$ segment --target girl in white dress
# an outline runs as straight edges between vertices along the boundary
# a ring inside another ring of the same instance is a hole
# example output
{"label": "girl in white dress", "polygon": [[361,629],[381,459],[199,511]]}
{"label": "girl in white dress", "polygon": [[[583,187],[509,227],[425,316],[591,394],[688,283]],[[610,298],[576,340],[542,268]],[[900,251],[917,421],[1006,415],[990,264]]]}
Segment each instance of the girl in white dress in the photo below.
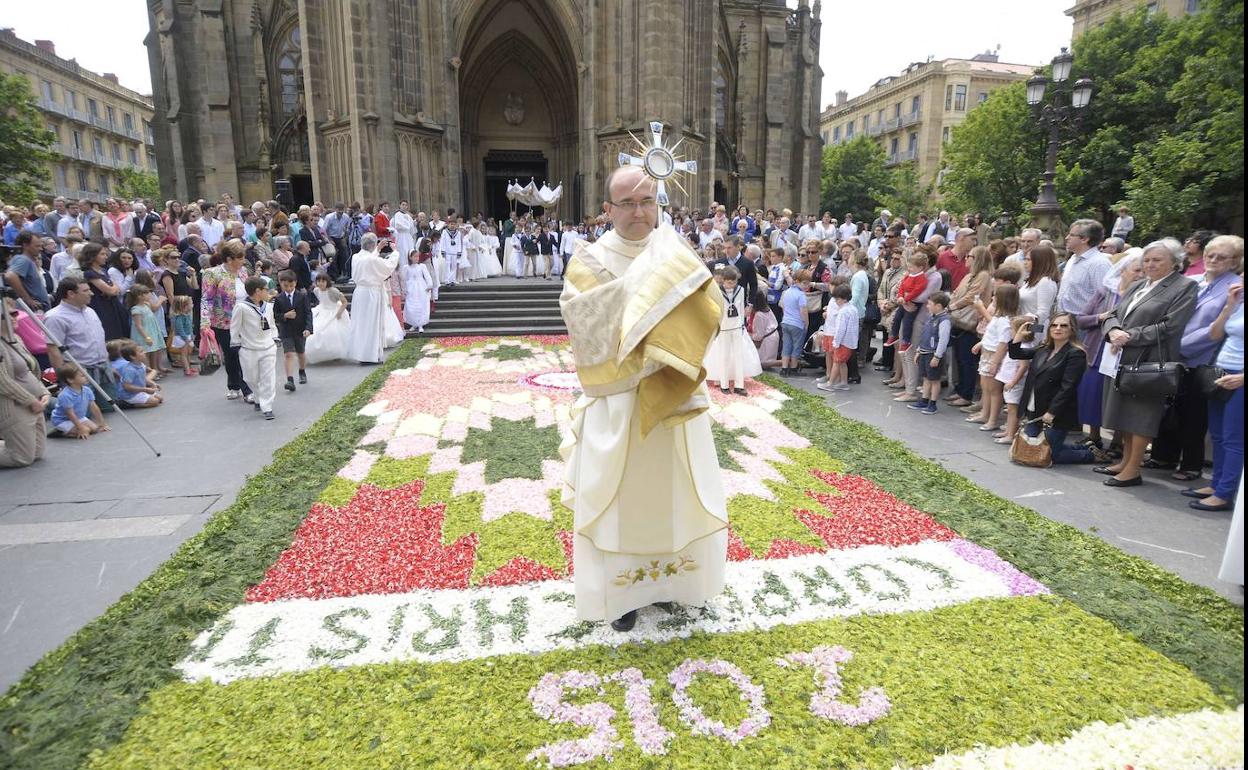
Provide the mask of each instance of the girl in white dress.
{"label": "girl in white dress", "polygon": [[491,277],[501,275],[503,271],[502,262],[499,257],[500,243],[497,229],[493,224],[489,224],[486,229],[489,252],[490,265],[491,271],[487,274]]}
{"label": "girl in white dress", "polygon": [[491,277],[500,275],[502,271],[502,266],[499,260],[497,252],[498,241],[497,236],[492,234],[490,229],[484,222],[479,225],[479,229],[483,243],[480,255],[479,267],[480,271],[480,277]]}
{"label": "girl in white dress", "polygon": [[408,263],[399,268],[404,286],[404,322],[413,329],[422,334],[430,316],[430,304],[433,282],[424,260],[428,259],[428,252],[422,253],[414,249],[408,254]]}
{"label": "girl in white dress", "polygon": [[731,386],[738,395],[746,395],[745,378],[760,375],[762,370],[758,352],[745,328],[746,312],[745,289],[738,284],[740,274],[733,266],[725,266],[721,273],[724,303],[719,332],[712,342],[706,357],[707,381],[717,381],[723,393],[728,393]]}
{"label": "girl in white dress", "polygon": [[509,262],[509,271],[515,278],[524,278],[525,258],[520,245],[520,232],[518,227],[517,230],[508,240],[508,246],[507,250]]}
{"label": "girl in white dress", "polygon": [[333,284],[332,280],[326,273],[317,273],[313,293],[318,302],[312,313],[313,321],[313,334],[307,338],[305,350],[308,363],[317,363],[344,358],[348,339],[350,320],[346,298]]}

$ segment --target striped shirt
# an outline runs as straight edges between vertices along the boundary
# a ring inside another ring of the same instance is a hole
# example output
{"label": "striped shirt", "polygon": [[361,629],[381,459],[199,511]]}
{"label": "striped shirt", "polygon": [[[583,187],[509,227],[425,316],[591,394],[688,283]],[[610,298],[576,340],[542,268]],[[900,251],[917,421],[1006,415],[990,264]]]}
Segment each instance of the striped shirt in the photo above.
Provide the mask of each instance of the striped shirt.
{"label": "striped shirt", "polygon": [[1068,259],[1063,270],[1057,296],[1056,306],[1059,310],[1074,313],[1081,313],[1101,287],[1104,279],[1113,266],[1108,257],[1095,248]]}

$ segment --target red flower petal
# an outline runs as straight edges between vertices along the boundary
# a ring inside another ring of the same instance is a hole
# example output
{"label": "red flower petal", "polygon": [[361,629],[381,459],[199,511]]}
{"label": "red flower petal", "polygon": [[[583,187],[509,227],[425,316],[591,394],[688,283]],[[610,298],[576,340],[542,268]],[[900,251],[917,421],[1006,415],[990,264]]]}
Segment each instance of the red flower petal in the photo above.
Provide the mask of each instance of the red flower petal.
{"label": "red flower petal", "polygon": [[807,495],[822,504],[832,516],[827,516],[808,511],[797,511],[798,518],[832,548],[843,549],[878,544],[894,546],[917,543],[925,540],[949,540],[957,537],[956,533],[862,477],[849,474],[836,474],[813,469],[813,475],[836,488],[841,494],[807,491]]}
{"label": "red flower petal", "polygon": [[768,551],[764,559],[780,559],[823,552],[823,549],[784,538],[772,540]]}
{"label": "red flower petal", "polygon": [[372,593],[399,593],[419,589],[468,588],[478,540],[474,532],[445,547],[440,543],[445,509],[440,505],[422,507],[418,504],[425,482],[420,479],[390,491],[363,484],[350,503],[340,508],[317,504],[297,530],[291,546],[283,552],[262,581],[247,592],[246,599],[261,602],[300,597],[327,598]]}
{"label": "red flower petal", "polygon": [[574,538],[572,532],[565,530],[561,530],[556,534],[560,540],[563,547],[566,562],[568,566],[567,573],[569,576],[574,574],[573,553],[573,544]]}
{"label": "red flower petal", "polygon": [[559,575],[553,570],[547,566],[524,557],[516,557],[490,574],[482,581],[484,585],[496,586],[514,585],[533,582],[558,579]]}
{"label": "red flower petal", "polygon": [[738,535],[729,527],[727,557],[729,561],[743,561],[755,558],[753,554]]}

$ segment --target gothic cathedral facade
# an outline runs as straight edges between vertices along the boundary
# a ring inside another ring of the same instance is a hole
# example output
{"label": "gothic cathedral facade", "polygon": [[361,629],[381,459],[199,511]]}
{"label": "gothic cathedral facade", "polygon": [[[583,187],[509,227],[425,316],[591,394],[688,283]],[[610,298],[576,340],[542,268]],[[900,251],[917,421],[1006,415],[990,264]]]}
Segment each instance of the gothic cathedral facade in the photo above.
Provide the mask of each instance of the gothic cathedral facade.
{"label": "gothic cathedral facade", "polygon": [[819,133],[819,2],[788,8],[783,0],[225,0],[149,0],[148,50],[153,79],[157,157],[163,196],[186,201],[229,193],[245,203],[273,198],[277,180],[290,180],[295,203],[410,200],[413,210],[447,209],[504,215],[508,181],[564,184],[558,215],[577,218],[598,212],[603,179],[651,119],[663,122],[668,140],[683,139],[678,152],[698,162],[700,172],[687,192],[674,191],[672,204],[704,208],[710,201],[811,211],[818,205],[821,144]]}

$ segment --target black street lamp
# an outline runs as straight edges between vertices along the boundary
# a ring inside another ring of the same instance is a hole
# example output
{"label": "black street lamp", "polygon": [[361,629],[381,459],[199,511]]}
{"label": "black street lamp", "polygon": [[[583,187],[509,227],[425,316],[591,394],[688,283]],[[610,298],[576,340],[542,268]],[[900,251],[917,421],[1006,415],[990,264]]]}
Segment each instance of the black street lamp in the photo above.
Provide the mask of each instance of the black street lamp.
{"label": "black street lamp", "polygon": [[1093,92],[1093,81],[1086,78],[1079,79],[1072,86],[1068,85],[1074,58],[1064,46],[1061,53],[1052,60],[1052,86],[1049,104],[1044,104],[1045,93],[1050,81],[1039,73],[1027,81],[1026,98],[1035,119],[1049,131],[1043,181],[1038,199],[1031,209],[1033,225],[1053,237],[1053,227],[1061,221],[1055,186],[1057,156],[1062,128],[1069,127],[1072,131],[1077,131]]}

